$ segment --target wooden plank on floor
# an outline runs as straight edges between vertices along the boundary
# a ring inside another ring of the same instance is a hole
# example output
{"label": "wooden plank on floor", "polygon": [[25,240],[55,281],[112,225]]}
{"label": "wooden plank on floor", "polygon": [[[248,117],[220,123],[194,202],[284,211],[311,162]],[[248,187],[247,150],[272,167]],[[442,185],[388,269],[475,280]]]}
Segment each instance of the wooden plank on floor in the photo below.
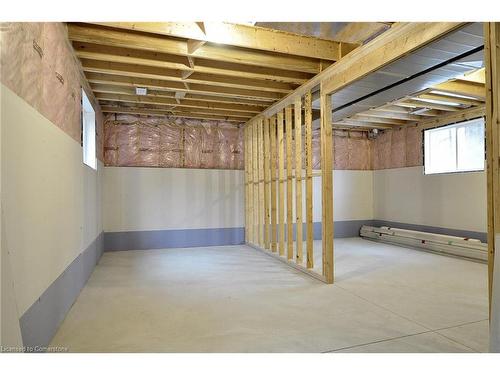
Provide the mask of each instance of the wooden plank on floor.
{"label": "wooden plank on floor", "polygon": [[305,132],[306,174],[306,246],[307,268],[314,268],[313,237],[313,202],[312,157],[312,96],[310,91],[305,94]]}
{"label": "wooden plank on floor", "polygon": [[279,164],[278,168],[279,174],[279,180],[278,199],[279,205],[278,207],[279,211],[278,215],[279,231],[279,255],[285,255],[285,211],[284,204],[285,200],[284,191],[285,182],[284,161],[284,134],[283,111],[279,111],[277,114],[277,122],[278,150]]}
{"label": "wooden plank on floor", "polygon": [[303,259],[303,230],[302,226],[303,222],[302,213],[302,207],[303,203],[302,196],[302,121],[302,109],[301,111],[302,101],[300,97],[295,100],[294,107],[295,144],[295,198],[296,198],[295,202],[296,242],[296,262],[302,265]]}
{"label": "wooden plank on floor", "polygon": [[293,164],[293,151],[292,147],[293,135],[293,129],[292,106],[285,107],[286,143],[286,156],[287,160],[286,164],[287,170],[287,182],[286,186],[287,192],[286,197],[287,195],[287,259],[293,259]]}
{"label": "wooden plank on floor", "polygon": [[485,46],[486,106],[486,149],[487,153],[486,158],[487,183],[488,245],[488,286],[490,309],[490,320],[491,318],[491,305],[492,299],[495,253],[495,249],[498,245],[497,241],[500,234],[500,92],[500,73],[500,23],[484,23]]}
{"label": "wooden plank on floor", "polygon": [[322,196],[323,205],[322,209],[323,213],[322,232],[323,254],[324,263],[323,268],[323,275],[329,284],[332,284],[334,280],[334,259],[333,238],[334,234],[333,221],[333,145],[332,122],[332,110],[331,95],[324,94],[322,90],[320,102],[321,108],[321,136],[322,158],[321,162],[322,172]]}
{"label": "wooden plank on floor", "polygon": [[270,249],[270,198],[269,194],[270,184],[270,144],[269,123],[269,119],[265,118],[263,123],[264,129],[263,128],[264,134],[264,187],[264,245],[265,249]]}
{"label": "wooden plank on floor", "polygon": [[270,196],[271,204],[271,250],[276,253],[277,247],[277,229],[276,192],[276,185],[278,180],[277,171],[277,162],[276,158],[277,154],[276,139],[276,116],[273,116],[270,120],[270,162],[271,184],[271,198]]}

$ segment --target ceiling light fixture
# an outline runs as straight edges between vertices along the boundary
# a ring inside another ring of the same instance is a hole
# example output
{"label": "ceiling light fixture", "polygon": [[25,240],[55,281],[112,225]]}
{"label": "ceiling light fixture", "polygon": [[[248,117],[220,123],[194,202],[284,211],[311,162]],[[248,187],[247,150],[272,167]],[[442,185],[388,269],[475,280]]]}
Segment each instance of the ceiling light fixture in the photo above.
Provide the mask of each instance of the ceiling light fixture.
{"label": "ceiling light fixture", "polygon": [[137,95],[143,96],[147,95],[147,88],[135,87],[136,96]]}
{"label": "ceiling light fixture", "polygon": [[425,98],[423,98],[416,97],[413,99],[420,101],[435,104],[452,106],[457,107],[461,106],[461,104],[447,101],[445,100],[423,99]]}
{"label": "ceiling light fixture", "polygon": [[465,95],[458,94],[454,93],[437,90],[433,90],[429,92],[432,94],[443,95],[445,95],[451,97],[461,98],[464,99],[477,100],[477,98]]}

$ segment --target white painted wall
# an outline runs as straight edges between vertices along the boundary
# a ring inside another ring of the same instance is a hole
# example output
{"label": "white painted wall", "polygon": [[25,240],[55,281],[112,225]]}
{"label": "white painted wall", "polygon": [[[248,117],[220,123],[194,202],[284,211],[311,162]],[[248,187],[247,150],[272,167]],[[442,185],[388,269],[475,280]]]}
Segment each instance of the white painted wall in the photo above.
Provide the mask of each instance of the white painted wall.
{"label": "white painted wall", "polygon": [[23,314],[32,304],[78,255],[92,243],[102,230],[102,225],[100,205],[101,185],[103,165],[99,163],[97,172],[84,165],[82,159],[82,148],[78,143],[2,84],[1,88],[2,156],[2,222],[3,226],[2,241],[10,253],[14,288],[19,315]]}
{"label": "white painted wall", "polygon": [[[374,218],[373,205],[373,171],[336,170],[334,172],[334,221],[357,220],[368,220]],[[321,210],[315,211],[315,222],[317,217],[317,221],[321,221]],[[321,189],[320,184],[320,178],[319,182],[317,198],[320,206],[321,202],[320,193]]]}
{"label": "white painted wall", "polygon": [[104,231],[110,232],[179,229],[244,227],[244,171],[233,170],[183,169],[130,167],[105,167],[104,172],[104,188],[103,199]]}
{"label": "white painted wall", "polygon": [[[4,347],[22,347],[22,342],[16,298],[15,297],[10,258],[6,245],[4,244],[5,236],[2,236],[4,223],[0,214],[0,290],[0,302],[1,306],[0,311],[0,345]],[[2,158],[2,144],[1,140],[2,130],[2,121],[0,121],[0,166]],[[0,197],[2,191],[1,176],[0,172]],[[0,208],[0,212],[4,211],[1,203]],[[0,89],[0,98],[3,92]]]}
{"label": "white painted wall", "polygon": [[[365,220],[369,220],[373,219],[373,171],[359,170],[334,170],[334,221]],[[313,222],[321,222],[322,218],[321,185],[321,176],[313,177]],[[302,188],[303,190],[303,215],[305,215],[305,181]]]}
{"label": "white painted wall", "polygon": [[448,228],[483,232],[487,232],[486,207],[486,173],[480,172],[428,175],[423,175],[423,167],[412,167],[374,171],[374,215],[375,219]]}
{"label": "white painted wall", "polygon": [[[105,232],[139,231],[152,230],[244,227],[244,171],[225,170],[145,168],[141,167],[105,167],[104,172],[103,211]],[[373,171],[334,171],[335,220],[360,220],[373,218]],[[313,200],[314,221],[321,221],[321,177],[314,177],[313,182]],[[303,211],[305,216],[305,184],[303,184]]]}

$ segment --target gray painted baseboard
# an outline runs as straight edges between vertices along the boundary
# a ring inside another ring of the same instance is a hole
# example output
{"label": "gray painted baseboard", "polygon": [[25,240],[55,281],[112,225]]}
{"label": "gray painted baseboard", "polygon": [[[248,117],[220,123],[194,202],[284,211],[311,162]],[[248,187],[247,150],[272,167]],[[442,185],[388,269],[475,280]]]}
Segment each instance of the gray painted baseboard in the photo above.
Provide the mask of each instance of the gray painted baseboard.
{"label": "gray painted baseboard", "polygon": [[104,251],[110,251],[139,250],[151,249],[211,246],[238,245],[245,242],[243,226],[234,228],[187,229],[175,230],[132,231],[124,232],[104,232]]}
{"label": "gray painted baseboard", "polygon": [[49,287],[44,292],[22,316],[20,319],[20,326],[23,344],[27,352],[34,351],[45,351],[44,348],[48,346],[55,333],[89,278],[100,258],[104,249],[104,237],[102,231],[97,238],[81,253],[77,257]]}
{"label": "gray painted baseboard", "polygon": [[[355,237],[359,236],[360,229],[364,225],[373,225],[373,220],[347,220],[343,221],[334,221],[334,234],[335,238],[342,238]],[[313,222],[313,236],[314,240],[322,240],[322,222]],[[294,224],[293,232],[294,240],[296,237],[296,224]],[[304,237],[306,232],[306,225],[307,224],[303,223],[303,231]],[[285,232],[286,230],[286,224],[285,226]]]}
{"label": "gray painted baseboard", "polygon": [[[245,235],[243,227],[230,228],[193,229],[171,230],[136,231],[118,232],[104,232],[104,248],[105,252],[112,251],[141,250],[153,249],[193,247],[206,246],[214,246],[237,245],[245,243]],[[372,225],[372,220],[335,221],[335,234],[336,238],[353,237],[358,236],[362,225]],[[317,222],[313,224],[314,232],[314,239],[321,240],[321,223]],[[307,224],[303,224],[303,232],[305,233]],[[294,239],[296,231],[296,226],[294,223]]]}
{"label": "gray painted baseboard", "polygon": [[[388,221],[373,219],[375,220],[361,220],[339,221],[334,221],[334,234],[335,238],[340,238],[355,237],[359,236],[360,229],[363,225],[376,226],[386,226],[404,229],[448,235],[478,239],[486,243],[487,241],[487,233],[438,227]],[[313,222],[314,238],[316,240],[321,240],[322,230],[321,222]],[[296,227],[295,223],[293,233],[295,239]],[[306,230],[306,225],[303,223],[303,234]]]}
{"label": "gray painted baseboard", "polygon": [[[104,251],[110,251],[141,250],[167,248],[176,248],[206,246],[214,246],[237,245],[245,243],[244,232],[244,227],[231,228],[193,229],[171,230],[136,231],[118,232],[104,232]],[[353,237],[358,236],[362,225],[372,225],[372,220],[335,221],[335,234],[336,238]],[[321,240],[321,223],[317,222],[313,224],[314,232],[314,239]],[[305,233],[307,224],[303,224],[303,232]],[[294,223],[294,239],[296,231],[296,226]]]}

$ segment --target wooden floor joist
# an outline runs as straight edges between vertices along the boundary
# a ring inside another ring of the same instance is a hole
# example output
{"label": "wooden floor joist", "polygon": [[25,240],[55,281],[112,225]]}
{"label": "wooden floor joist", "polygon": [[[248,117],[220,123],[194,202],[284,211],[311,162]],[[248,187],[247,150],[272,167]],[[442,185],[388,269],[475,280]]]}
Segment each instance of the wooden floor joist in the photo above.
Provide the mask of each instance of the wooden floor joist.
{"label": "wooden floor joist", "polygon": [[[67,25],[67,36],[93,90],[99,87],[102,99],[112,101],[115,107],[126,107],[123,103],[138,102],[169,106],[174,101],[194,118],[203,118],[200,113],[194,113],[197,108],[209,108],[252,113],[251,118],[265,108],[241,108],[251,100],[256,105],[266,107],[307,82],[316,74],[355,49],[359,44],[326,39],[260,27],[219,22],[149,22],[71,23]],[[126,108],[114,112],[142,115],[161,116],[161,111],[141,109],[135,113]],[[145,98],[137,98],[133,91],[136,87],[145,88],[154,93]],[[235,108],[227,107],[228,103],[236,104]],[[205,104],[204,99],[217,104]],[[216,119],[209,114],[205,119]]]}
{"label": "wooden floor joist", "polygon": [[163,117],[164,116],[178,118],[200,119],[207,120],[216,120],[220,121],[233,122],[241,124],[245,120],[240,117],[236,117],[221,115],[216,115],[200,113],[185,113],[174,111],[169,111],[146,108],[130,108],[114,106],[101,106],[101,110],[103,113],[126,114],[157,116]]}
{"label": "wooden floor joist", "polygon": [[[214,105],[223,104],[232,104],[243,105],[254,108],[255,110],[260,111],[264,109],[271,102],[267,101],[234,97],[228,97],[212,95],[194,94],[187,91],[177,91],[173,90],[169,91],[163,90],[148,89],[145,97],[152,98],[161,98],[176,99],[176,96],[183,95],[182,100],[187,102],[196,101]],[[91,83],[90,86],[96,96],[101,93],[104,94],[129,95],[136,95],[136,91],[134,86],[124,86],[107,84]]]}
{"label": "wooden floor joist", "polygon": [[198,58],[193,61],[193,66],[190,65],[186,57],[148,51],[143,51],[119,47],[102,46],[97,44],[74,42],[73,47],[76,53],[79,58],[97,61],[109,61],[121,63],[163,68],[179,71],[205,74],[222,75],[233,77],[255,79],[263,79],[300,85],[310,79],[314,75],[309,73],[297,72],[273,68],[250,66],[242,64],[222,62]]}
{"label": "wooden floor joist", "polygon": [[187,77],[181,73],[182,71],[164,68],[133,65],[135,64],[116,63],[101,61],[84,59],[80,59],[82,66],[84,72],[88,72],[115,75],[156,80],[165,80],[175,82],[185,82],[191,84],[199,84],[232,88],[248,89],[269,92],[274,92],[286,94],[298,86],[290,83],[239,77],[233,77],[203,73],[193,73]]}
{"label": "wooden floor joist", "polygon": [[141,22],[137,23],[127,22],[113,22],[111,23],[100,23],[101,25],[133,31],[139,31],[161,35],[220,43],[232,46],[262,50],[263,51],[283,53],[326,60],[338,60],[341,56],[341,49],[351,42],[341,43],[337,41],[324,39],[315,37],[259,27],[223,22],[203,22],[204,28],[203,33],[194,22]]}
{"label": "wooden floor joist", "polygon": [[171,92],[185,92],[197,94],[236,98],[262,101],[263,100],[272,102],[278,100],[283,97],[283,93],[240,88],[218,86],[192,83],[187,89],[183,82],[175,81],[135,77],[100,73],[86,72],[85,76],[90,83],[96,83],[132,87],[142,87],[155,90],[161,90]]}
{"label": "wooden floor joist", "polygon": [[128,48],[184,56],[189,56],[231,63],[236,63],[273,68],[277,66],[287,70],[311,73],[318,73],[320,64],[319,60],[313,58],[259,51],[241,48],[228,48],[221,45],[206,43],[190,53],[186,41],[152,34],[130,32],[85,24],[68,24],[68,35],[70,40],[74,41],[97,44],[105,46]]}
{"label": "wooden floor joist", "polygon": [[258,113],[260,107],[251,106],[242,104],[218,103],[186,99],[176,99],[175,97],[169,98],[149,96],[139,96],[134,94],[130,95],[98,93],[94,96],[100,101],[115,102],[133,103],[148,104],[158,106],[173,106],[177,108],[186,108],[212,110],[226,111],[229,113],[233,112],[242,113],[248,113],[250,116],[255,113]]}
{"label": "wooden floor joist", "polygon": [[375,39],[356,49],[315,76],[310,80],[277,102],[270,106],[258,116],[271,116],[294,102],[297,97],[303,97],[308,91],[312,90],[320,84],[323,84],[325,93],[330,94],[371,73],[419,48],[464,25],[466,23],[428,22],[403,22],[394,24],[391,28]]}

